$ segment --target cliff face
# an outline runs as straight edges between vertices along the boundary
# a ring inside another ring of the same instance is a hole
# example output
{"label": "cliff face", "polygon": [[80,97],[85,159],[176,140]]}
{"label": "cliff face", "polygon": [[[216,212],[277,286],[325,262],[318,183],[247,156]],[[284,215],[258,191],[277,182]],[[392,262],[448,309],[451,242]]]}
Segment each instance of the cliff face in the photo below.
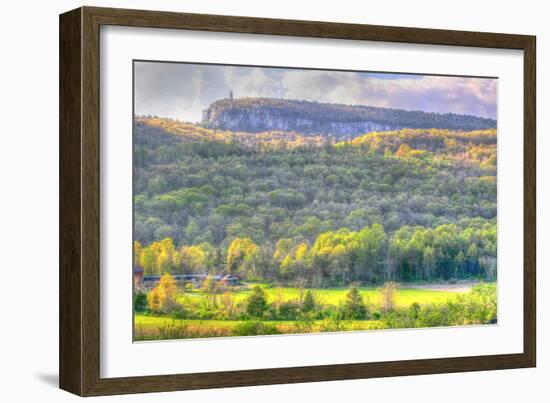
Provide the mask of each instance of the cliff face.
{"label": "cliff face", "polygon": [[338,136],[363,134],[374,131],[397,130],[403,128],[437,128],[459,130],[470,130],[496,128],[496,121],[489,119],[472,116],[451,114],[441,114],[362,106],[354,106],[278,99],[256,98],[243,98],[233,100],[225,99],[214,102],[203,113],[201,125],[209,128],[235,131],[258,132],[277,130]]}
{"label": "cliff face", "polygon": [[211,107],[203,113],[202,125],[211,128],[235,131],[260,132],[277,130],[286,131],[294,131],[302,133],[319,134],[327,134],[339,136],[366,133],[374,131],[394,130],[400,128],[398,125],[381,124],[373,121],[340,121],[336,120],[330,121],[318,119],[304,118],[281,113],[277,110],[265,109],[255,109],[250,111],[242,110],[226,110],[222,108]]}

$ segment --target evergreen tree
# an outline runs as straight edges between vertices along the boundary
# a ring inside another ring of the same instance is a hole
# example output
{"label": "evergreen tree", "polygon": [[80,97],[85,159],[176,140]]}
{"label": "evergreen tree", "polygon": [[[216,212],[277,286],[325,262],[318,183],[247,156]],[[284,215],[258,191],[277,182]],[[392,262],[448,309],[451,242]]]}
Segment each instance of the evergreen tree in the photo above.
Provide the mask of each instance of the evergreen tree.
{"label": "evergreen tree", "polygon": [[308,312],[312,312],[315,308],[315,302],[312,291],[307,289],[302,306],[302,311],[307,313]]}
{"label": "evergreen tree", "polygon": [[253,289],[251,295],[248,297],[246,311],[249,316],[253,318],[261,318],[268,307],[267,299],[264,290],[260,286],[256,285]]}
{"label": "evergreen tree", "polygon": [[346,296],[346,300],[344,304],[343,309],[344,317],[350,319],[365,319],[367,315],[367,310],[365,305],[361,294],[356,285],[352,285],[349,291]]}

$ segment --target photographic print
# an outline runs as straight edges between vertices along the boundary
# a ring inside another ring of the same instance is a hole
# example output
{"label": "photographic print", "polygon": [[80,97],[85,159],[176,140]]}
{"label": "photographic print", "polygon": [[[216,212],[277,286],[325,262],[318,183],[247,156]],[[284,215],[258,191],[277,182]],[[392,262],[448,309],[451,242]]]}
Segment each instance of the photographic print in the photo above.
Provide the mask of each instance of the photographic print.
{"label": "photographic print", "polygon": [[250,66],[136,60],[133,64],[133,305],[134,341],[402,329],[497,324],[497,78]]}

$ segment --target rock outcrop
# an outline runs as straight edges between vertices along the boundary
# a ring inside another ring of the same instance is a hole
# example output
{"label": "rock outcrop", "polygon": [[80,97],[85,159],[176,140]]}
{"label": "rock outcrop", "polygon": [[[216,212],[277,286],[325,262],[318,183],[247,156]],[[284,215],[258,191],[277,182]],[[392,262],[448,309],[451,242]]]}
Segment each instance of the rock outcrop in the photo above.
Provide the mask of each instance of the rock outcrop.
{"label": "rock outcrop", "polygon": [[275,130],[286,131],[293,131],[309,134],[323,134],[339,137],[347,135],[353,136],[375,131],[397,130],[403,128],[431,128],[461,130],[471,130],[496,128],[496,120],[466,115],[429,113],[423,112],[355,105],[332,104],[291,100],[264,98],[242,98],[240,99],[222,99],[211,104],[203,113],[201,125],[213,129],[252,132],[262,132]]}

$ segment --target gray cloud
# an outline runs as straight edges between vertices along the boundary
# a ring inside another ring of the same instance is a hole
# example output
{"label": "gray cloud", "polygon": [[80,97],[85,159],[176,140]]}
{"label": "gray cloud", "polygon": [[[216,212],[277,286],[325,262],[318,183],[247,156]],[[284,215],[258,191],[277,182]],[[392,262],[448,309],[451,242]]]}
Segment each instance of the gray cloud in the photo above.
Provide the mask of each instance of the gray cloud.
{"label": "gray cloud", "polygon": [[135,112],[139,115],[156,115],[190,121],[200,120],[202,110],[215,100],[226,97],[231,88],[237,97],[271,97],[351,104],[357,104],[439,112],[450,112],[490,117],[497,117],[497,79],[454,77],[345,72],[290,69],[145,62],[135,62]]}

